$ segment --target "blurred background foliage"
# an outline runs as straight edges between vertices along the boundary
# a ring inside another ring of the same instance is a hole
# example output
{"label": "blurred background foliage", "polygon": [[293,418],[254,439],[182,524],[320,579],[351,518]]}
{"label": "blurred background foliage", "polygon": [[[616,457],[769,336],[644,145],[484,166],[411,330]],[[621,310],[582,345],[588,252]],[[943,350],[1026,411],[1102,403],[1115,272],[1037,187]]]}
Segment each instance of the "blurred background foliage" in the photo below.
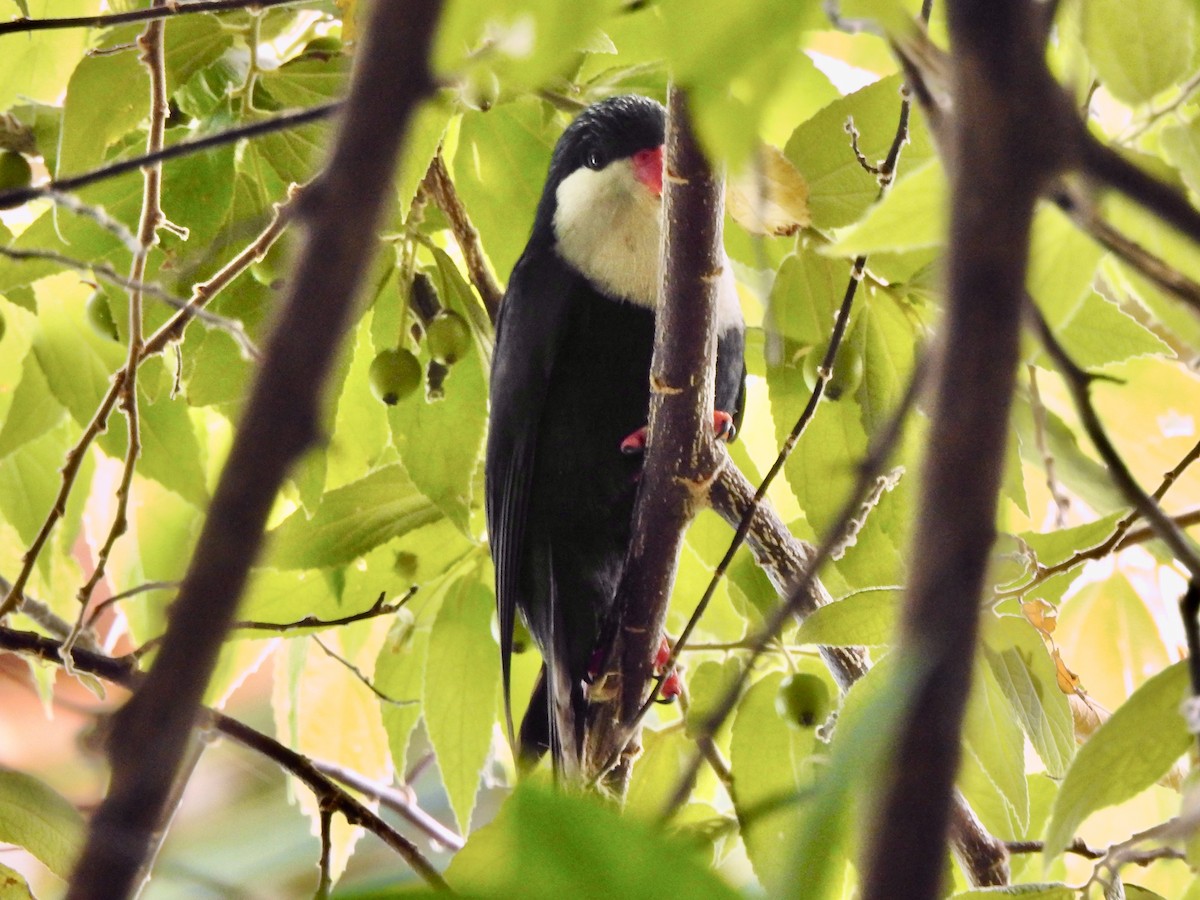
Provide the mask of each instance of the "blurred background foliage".
{"label": "blurred background foliage", "polygon": [[[831,848],[808,896],[851,896],[861,808],[849,801],[829,816],[830,798],[866,797],[879,756],[861,724],[885,695],[886,665],[840,699],[814,644],[864,645],[885,659],[902,590],[924,424],[918,415],[904,433],[892,478],[848,549],[821,576],[837,602],[782,637],[717,740],[737,789],[705,768],[669,838],[649,827],[693,751],[693,724],[738,670],[742,644],[778,598],[743,549],[684,654],[691,709],[660,707],[650,717],[624,816],[531,786],[519,789],[500,723],[499,667],[481,489],[491,328],[478,277],[424,175],[439,155],[492,273],[503,284],[525,242],[554,142],[576,109],[617,92],[664,96],[668,71],[687,89],[703,144],[730,174],[727,239],[749,328],[749,409],[733,457],[752,479],[767,468],[807,401],[856,257],[868,259],[830,390],[769,496],[799,538],[819,541],[846,498],[870,438],[890,416],[937,321],[948,182],[923,119],[915,110],[893,189],[881,201],[878,179],[855,158],[847,123],[866,162],[881,160],[894,140],[902,96],[897,64],[882,37],[835,28],[817,3],[699,0],[574,3],[563,0],[449,0],[433,54],[444,85],[414,121],[391,201],[370,283],[324,401],[325,442],[306,456],[276,503],[269,547],[242,602],[241,619],[261,624],[343,619],[413,594],[399,611],[332,627],[242,628],[231,635],[207,699],[307,755],[411,790],[417,801],[468,841],[459,854],[400,823],[464,892],[502,896],[659,895],[666,884],[685,897],[785,890],[814,848]],[[1063,842],[1077,833],[1100,847],[1176,814],[1186,733],[1176,709],[1181,693],[1180,567],[1153,540],[1097,552],[1127,510],[1081,432],[1063,384],[1031,341],[1016,404],[992,578],[996,591],[976,669],[959,786],[988,829],[1003,839]],[[106,273],[128,269],[128,241],[142,205],[142,175],[132,171],[77,192],[91,214],[39,199],[1,215],[0,293],[0,574],[11,581],[55,501],[67,452],[78,443],[126,355],[129,297]],[[130,500],[131,521],[90,604],[136,590],[91,617],[100,646],[124,654],[161,635],[256,366],[250,346],[270,328],[295,242],[288,231],[211,303],[223,322],[192,322],[180,344],[140,368],[141,444]],[[1132,471],[1152,490],[1198,441],[1200,319],[1045,205],[1037,215],[1028,288],[1077,363],[1109,377],[1094,397]],[[319,2],[172,18],[165,24],[169,145],[337,99],[357,48],[360,4]],[[1049,49],[1052,67],[1087,107],[1091,126],[1161,178],[1200,191],[1197,11],[1193,3],[1066,0]],[[131,46],[143,25],[0,34],[0,169],[5,187],[76,174],[142,153],[148,120],[149,78]],[[61,891],[84,813],[103,795],[102,723],[123,692],[11,655],[0,658],[0,786],[2,874],[46,897]],[[318,848],[312,795],[245,750],[218,742],[204,753],[144,895],[282,897],[312,892]],[[227,144],[164,164],[162,206],[171,223],[150,255],[147,281],[180,300],[255,240],[294,185],[314,177],[333,126],[326,121]],[[69,623],[110,523],[128,437],[118,411],[85,457],[56,530],[34,564],[26,592]],[[383,896],[413,880],[395,856],[337,822],[333,859],[342,896]],[[688,533],[668,625],[681,630],[732,534],[707,512]],[[1123,200],[1103,199],[1107,221],[1190,277],[1200,279],[1200,258],[1184,240]],[[127,0],[5,0],[13,17],[87,15],[135,8]],[[1162,860],[1138,874],[1143,896],[1200,897],[1187,862]],[[1038,855],[1015,858],[1016,881],[1083,883],[1089,864]],[[1163,502],[1180,516],[1200,508],[1200,473],[1183,470]],[[841,14],[885,21],[916,13],[917,3],[855,0]],[[513,694],[518,716],[538,670],[537,652],[516,656]],[[163,326],[174,310],[149,298],[145,331]],[[935,3],[930,35],[945,47],[943,12]],[[1074,896],[1059,883],[1029,896]],[[1094,732],[1100,751],[1075,753]],[[45,627],[18,613],[11,627]],[[823,719],[841,706],[836,732]]]}

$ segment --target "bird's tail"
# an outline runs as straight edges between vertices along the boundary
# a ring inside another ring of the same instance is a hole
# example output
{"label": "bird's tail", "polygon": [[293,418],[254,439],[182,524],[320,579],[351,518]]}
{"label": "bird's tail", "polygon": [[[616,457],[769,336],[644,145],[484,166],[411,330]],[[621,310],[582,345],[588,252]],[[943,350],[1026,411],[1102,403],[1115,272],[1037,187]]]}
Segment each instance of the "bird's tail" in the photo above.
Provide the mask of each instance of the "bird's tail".
{"label": "bird's tail", "polygon": [[548,751],[551,755],[556,778],[575,779],[581,771],[587,700],[582,682],[571,678],[567,673],[559,670],[556,677],[551,677],[549,667],[543,665],[520,728],[518,739],[518,764],[522,774],[532,770]]}

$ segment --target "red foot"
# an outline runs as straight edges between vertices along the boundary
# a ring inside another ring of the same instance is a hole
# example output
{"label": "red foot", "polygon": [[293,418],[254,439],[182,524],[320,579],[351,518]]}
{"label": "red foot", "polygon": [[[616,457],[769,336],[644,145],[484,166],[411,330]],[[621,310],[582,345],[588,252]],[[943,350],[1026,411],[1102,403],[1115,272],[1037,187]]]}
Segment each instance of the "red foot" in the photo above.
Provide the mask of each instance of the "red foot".
{"label": "red foot", "polygon": [[[728,442],[734,439],[736,432],[732,416],[727,412],[715,410],[712,417],[714,435],[718,438]],[[640,454],[645,451],[647,440],[647,428],[643,426],[624,438],[620,444],[620,450],[623,454],[630,455]]]}
{"label": "red foot", "polygon": [[[662,680],[658,690],[659,698],[656,702],[665,703],[672,703],[682,692],[682,682],[677,670],[673,668],[670,672],[666,673]],[[671,646],[668,640],[664,637],[656,654],[654,666],[657,674],[663,675],[663,670],[670,658],[671,652]]]}
{"label": "red foot", "polygon": [[620,446],[621,453],[627,455],[633,455],[642,453],[645,449],[647,440],[647,428],[643,426],[632,433],[622,440]]}

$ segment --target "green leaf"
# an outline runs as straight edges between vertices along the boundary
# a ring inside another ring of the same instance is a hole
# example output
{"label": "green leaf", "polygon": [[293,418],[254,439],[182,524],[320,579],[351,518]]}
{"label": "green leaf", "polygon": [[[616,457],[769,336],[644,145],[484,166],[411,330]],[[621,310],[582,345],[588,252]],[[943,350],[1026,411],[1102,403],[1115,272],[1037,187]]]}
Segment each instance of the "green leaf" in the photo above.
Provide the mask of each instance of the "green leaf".
{"label": "green leaf", "polygon": [[[474,487],[474,476],[481,456],[487,415],[487,383],[484,361],[477,342],[473,341],[468,353],[451,367],[444,383],[444,394],[441,398],[427,396],[427,391],[417,390],[387,411],[393,440],[412,482],[452,521],[468,534]],[[469,288],[453,263],[445,253],[438,251],[435,281],[442,304],[470,321],[469,307],[474,302]],[[420,357],[427,366],[429,359],[428,348],[422,343]],[[428,452],[431,446],[439,446],[438,453]],[[366,393],[365,380],[357,389]]]}
{"label": "green leaf", "polygon": [[[792,77],[809,74],[811,83],[820,83],[809,60],[795,49],[800,28],[813,17],[811,5],[790,3],[785,0],[748,0],[734,5],[720,0],[669,0],[661,4],[668,67],[678,82],[688,89],[689,106],[702,140],[715,157],[738,168],[750,157],[768,106]],[[809,65],[794,63],[798,59]]]}
{"label": "green leaf", "polygon": [[39,437],[55,426],[63,418],[64,409],[51,392],[46,379],[34,355],[30,353],[23,359],[21,379],[14,392],[11,405],[0,428],[0,459],[26,443]]}
{"label": "green leaf", "polygon": [[270,533],[272,541],[267,558],[268,564],[283,569],[314,568],[348,563],[384,542],[437,520],[442,515],[433,504],[418,491],[400,465],[394,464],[377,470],[357,482],[329,492],[323,497],[315,515],[309,520],[302,511],[295,512]]}
{"label": "green leaf", "polygon": [[518,787],[494,820],[471,836],[465,848],[456,855],[446,875],[453,889],[467,896],[497,898],[523,897],[527,900],[560,900],[567,897],[593,898],[618,897],[628,900],[661,900],[665,889],[672,895],[697,900],[733,900],[740,895],[713,873],[690,845],[599,803],[595,798],[547,789],[526,781]]}
{"label": "green leaf", "polygon": [[1048,533],[1032,532],[1025,532],[1020,535],[1021,540],[1034,552],[1038,564],[1045,567],[1057,565],[1074,556],[1078,552],[1088,550],[1098,546],[1111,536],[1115,529],[1117,522],[1124,516],[1123,512],[1117,512],[1085,524],[1057,529]]}
{"label": "green leaf", "polygon": [[1024,898],[1024,900],[1076,900],[1077,894],[1075,889],[1063,884],[1045,883],[1047,884],[1019,884],[1000,887],[982,888],[954,894],[949,900],[984,900],[1003,896]]}
{"label": "green leaf", "polygon": [[[810,188],[809,205],[814,227],[825,229],[843,227],[856,221],[877,198],[879,187],[875,177],[863,169],[855,157],[845,127],[848,118],[852,118],[860,134],[859,149],[872,162],[884,159],[893,141],[900,111],[900,77],[892,75],[832,103],[796,129],[785,147],[785,153],[807,180]],[[910,125],[910,143],[904,148],[903,163],[905,171],[913,171],[933,156],[932,146],[921,116],[915,109]]]}
{"label": "green leaf", "polygon": [[1056,668],[1037,630],[1024,618],[1002,616],[988,621],[984,630],[983,654],[988,666],[1021,725],[1051,776],[1061,778],[1066,771],[1075,750],[1074,728],[1069,703],[1057,684]]}
{"label": "green leaf", "polygon": [[[88,43],[88,32],[83,29],[41,31],[2,37],[4,52],[0,54],[0,110],[6,110],[20,98],[46,103],[58,103],[70,75]],[[99,0],[28,0],[29,15],[34,18],[84,16],[97,15],[101,6]]]}
{"label": "green leaf", "polygon": [[450,803],[462,834],[468,833],[482,770],[488,758],[496,716],[500,682],[500,660],[498,647],[491,634],[490,623],[496,601],[491,590],[478,580],[478,573],[461,577],[447,593],[430,633],[424,685],[424,717]]}
{"label": "green leaf", "polygon": [[[469,0],[457,0],[448,4],[441,17],[433,52],[434,67],[439,73],[460,76],[474,64],[490,78],[495,73],[508,89],[536,88],[569,70],[576,54],[594,42],[595,31],[618,4],[613,0],[580,4],[567,0],[494,0],[483,6]],[[489,53],[475,53],[481,45],[487,43]]]}
{"label": "green leaf", "polygon": [[1185,80],[1193,71],[1196,7],[1187,0],[1161,0],[1155,4],[1131,3],[1121,0],[1090,0],[1078,7],[1082,22],[1082,39],[1090,60],[1105,87],[1118,99],[1133,105],[1149,102],[1156,94]]}
{"label": "green leaf", "polygon": [[675,729],[656,730],[646,729],[642,735],[643,752],[634,767],[625,801],[625,810],[630,814],[649,820],[662,813],[675,791],[695,751],[693,742],[682,731]]}
{"label": "green leaf", "polygon": [[108,338],[97,335],[87,323],[83,307],[87,292],[74,275],[63,275],[56,279],[39,282],[36,289],[38,298],[38,327],[33,338],[33,350],[51,391],[79,425],[86,427],[109,388],[111,374],[123,365],[124,352],[120,345]]}
{"label": "green leaf", "polygon": [[[800,730],[785,722],[776,711],[775,700],[784,675],[773,671],[750,687],[739,704],[732,728],[730,758],[735,787],[734,799],[744,844],[756,875],[769,894],[783,896],[780,889],[788,870],[790,851],[795,845],[800,825],[795,805],[787,802],[789,797],[796,797],[812,779],[811,758],[816,748],[815,729]],[[777,808],[769,809],[772,803],[782,803]]]}
{"label": "green leaf", "polygon": [[64,106],[62,133],[58,156],[58,177],[77,174],[97,167],[104,159],[108,146],[131,131],[148,116],[150,97],[148,72],[135,51],[92,56],[86,56],[79,62],[70,79]]}
{"label": "green leaf", "polygon": [[1189,189],[1194,192],[1200,192],[1200,118],[1192,121],[1164,127],[1161,132],[1161,141],[1164,156],[1174,167],[1178,169]]}
{"label": "green leaf", "polygon": [[1168,344],[1117,306],[1094,291],[1089,291],[1078,308],[1069,318],[1059,336],[1066,350],[1076,364],[1085,369],[1099,368],[1139,356],[1160,355],[1171,357],[1175,355]]}
{"label": "green leaf", "polygon": [[1192,740],[1178,707],[1189,691],[1187,660],[1171,666],[1145,682],[1079,750],[1062,784],[1047,833],[1045,851],[1049,858],[1057,857],[1073,838],[1079,825],[1093,812],[1122,802],[1138,794],[1161,778],[1187,749]]}
{"label": "green leaf", "polygon": [[863,386],[854,396],[861,403],[863,427],[871,434],[882,427],[892,416],[907,386],[914,364],[915,349],[923,340],[911,317],[911,310],[883,292],[866,291],[865,302],[860,301],[858,313],[864,362]]}
{"label": "green leaf", "polygon": [[[282,108],[303,109],[331,101],[342,93],[349,67],[349,58],[334,54],[325,60],[306,56],[260,76],[260,85]],[[301,183],[309,179],[322,158],[331,126],[326,122],[286,130],[263,136],[256,141],[257,148],[283,181]]]}
{"label": "green leaf", "polygon": [[455,184],[483,239],[487,254],[499,279],[505,282],[528,238],[558,130],[546,121],[542,104],[534,100],[521,100],[498,106],[485,113],[469,111],[463,115],[453,166]]}
{"label": "green leaf", "polygon": [[802,824],[789,857],[788,878],[777,895],[819,900],[841,895],[832,893],[843,870],[851,836],[850,825],[857,805],[877,787],[871,774],[881,770],[890,747],[894,746],[897,726],[903,721],[914,684],[919,681],[919,659],[903,666],[893,654],[881,660],[861,679],[854,684],[844,699],[830,755],[802,812]]}
{"label": "green leaf", "polygon": [[[60,426],[27,443],[0,461],[0,513],[5,521],[14,527],[26,546],[30,545],[40,530],[55,501],[62,482],[60,471],[70,440],[65,426]],[[43,567],[48,566],[48,560],[43,556],[40,561]]]}
{"label": "green leaf", "polygon": [[[50,249],[68,252],[70,256],[91,262],[106,261],[111,263],[128,258],[128,249],[116,236],[90,218],[60,208],[42,213],[13,243],[14,248],[41,250]],[[79,192],[80,199],[94,207],[104,209],[108,215],[128,225],[136,220],[142,199],[142,180],[139,172],[105,180]],[[0,291],[13,299],[13,287],[28,285],[38,280],[62,272],[62,266],[50,260],[15,260],[0,256]],[[69,277],[78,282],[79,276],[73,273]],[[69,244],[68,248],[61,247],[64,240]]]}
{"label": "green leaf", "polygon": [[29,775],[8,768],[0,768],[0,841],[24,848],[62,879],[68,878],[84,838],[84,821],[73,805],[43,782]]}
{"label": "green leaf", "polygon": [[35,900],[27,882],[20,873],[4,865],[0,865],[0,900]]}
{"label": "green leaf", "polygon": [[1029,266],[1026,278],[1027,288],[1052,327],[1058,330],[1078,311],[1094,280],[1097,266],[1103,254],[1102,249],[1061,211],[1049,204],[1042,204],[1037,210],[1031,240]]}
{"label": "green leaf", "polygon": [[400,705],[389,703],[381,705],[383,724],[388,736],[389,747],[396,772],[405,772],[407,767],[406,757],[411,734],[422,714],[421,698],[423,694],[425,672],[432,618],[423,616],[418,620],[408,608],[399,611],[377,658],[374,683],[377,689],[385,695],[397,700],[415,700],[413,704]]}
{"label": "green leaf", "polygon": [[233,43],[233,36],[216,16],[192,15],[176,17],[167,23],[164,32],[165,59],[169,93],[173,94],[196,73],[216,61]]}
{"label": "green leaf", "polygon": [[802,643],[836,646],[875,646],[888,644],[893,640],[902,592],[891,588],[877,588],[858,591],[816,610],[805,619],[797,633],[797,640]]}
{"label": "green leaf", "polygon": [[941,245],[945,242],[949,207],[949,189],[945,173],[939,161],[933,158],[915,169],[906,165],[905,174],[881,201],[871,208],[859,222],[839,234],[834,244],[827,249],[828,254],[849,257],[876,252],[899,252]]}
{"label": "green leaf", "polygon": [[1019,833],[1027,828],[1029,820],[1029,801],[1024,762],[1024,735],[1016,719],[1011,715],[1006,696],[991,668],[978,658],[974,667],[971,692],[968,702],[962,733],[967,747],[1009,807],[1011,820],[1017,823]]}
{"label": "green leaf", "polygon": [[208,497],[200,446],[184,398],[163,397],[152,403],[146,402],[145,395],[139,391],[140,404],[140,434],[142,449],[137,465],[137,472],[157,481],[199,507],[207,505]]}

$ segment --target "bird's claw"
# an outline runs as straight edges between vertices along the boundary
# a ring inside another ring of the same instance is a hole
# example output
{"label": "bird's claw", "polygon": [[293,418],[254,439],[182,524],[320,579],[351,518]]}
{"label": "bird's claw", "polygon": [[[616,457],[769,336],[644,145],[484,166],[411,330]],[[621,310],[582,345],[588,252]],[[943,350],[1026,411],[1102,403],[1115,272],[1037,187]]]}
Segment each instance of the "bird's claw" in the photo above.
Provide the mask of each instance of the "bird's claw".
{"label": "bird's claw", "polygon": [[[716,438],[728,442],[732,441],[736,435],[736,428],[731,414],[720,410],[714,410],[712,420],[713,433]],[[636,455],[644,452],[647,442],[647,426],[642,426],[624,438],[620,444],[620,452],[625,455]]]}
{"label": "bird's claw", "polygon": [[674,702],[682,692],[682,683],[677,669],[673,667],[669,672],[662,672],[671,656],[671,647],[669,641],[664,637],[656,654],[655,663],[655,672],[661,679],[658,694],[657,703],[669,704]]}

